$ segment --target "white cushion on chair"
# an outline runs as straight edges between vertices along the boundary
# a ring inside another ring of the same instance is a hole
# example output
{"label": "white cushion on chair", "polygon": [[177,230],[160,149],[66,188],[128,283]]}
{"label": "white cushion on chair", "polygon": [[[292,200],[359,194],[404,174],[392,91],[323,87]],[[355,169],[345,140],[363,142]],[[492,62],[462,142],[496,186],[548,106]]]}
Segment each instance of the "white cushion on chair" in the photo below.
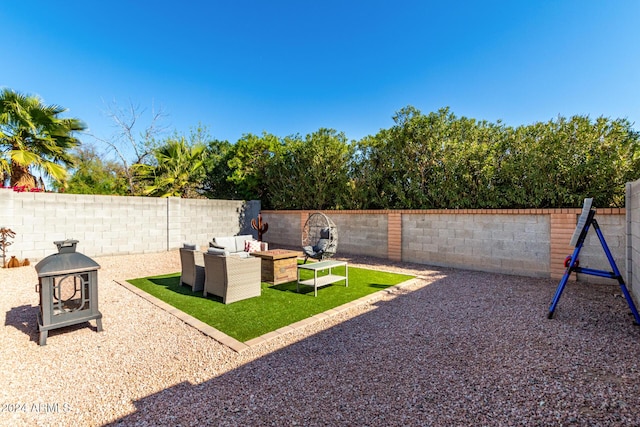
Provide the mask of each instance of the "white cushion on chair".
{"label": "white cushion on chair", "polygon": [[209,248],[206,252],[210,254],[227,256],[231,253],[227,250],[215,248]]}

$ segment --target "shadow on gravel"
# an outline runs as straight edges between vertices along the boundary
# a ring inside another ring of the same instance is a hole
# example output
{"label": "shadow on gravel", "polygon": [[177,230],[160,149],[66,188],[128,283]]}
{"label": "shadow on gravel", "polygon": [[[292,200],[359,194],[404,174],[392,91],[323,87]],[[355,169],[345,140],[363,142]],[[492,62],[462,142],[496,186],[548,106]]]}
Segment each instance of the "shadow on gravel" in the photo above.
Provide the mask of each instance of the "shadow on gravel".
{"label": "shadow on gravel", "polygon": [[[28,335],[32,342],[39,343],[39,333],[37,315],[39,310],[39,306],[24,305],[12,308],[6,312],[5,326],[11,326]],[[59,334],[66,333],[88,327],[97,332],[97,327],[88,322],[89,321],[54,329],[48,331],[48,336],[53,337]]]}
{"label": "shadow on gravel", "polygon": [[425,287],[376,304],[375,309],[200,384],[181,383],[134,402],[137,411],[110,424],[114,425],[320,425],[633,425],[640,417],[640,333],[617,286],[568,283],[553,320],[545,316],[558,283],[550,280],[455,270],[441,270],[442,278]]}
{"label": "shadow on gravel", "polygon": [[38,342],[39,334],[38,329],[37,314],[39,310],[39,306],[24,305],[15,307],[6,312],[5,322],[5,326],[12,326],[29,336],[31,341]]}

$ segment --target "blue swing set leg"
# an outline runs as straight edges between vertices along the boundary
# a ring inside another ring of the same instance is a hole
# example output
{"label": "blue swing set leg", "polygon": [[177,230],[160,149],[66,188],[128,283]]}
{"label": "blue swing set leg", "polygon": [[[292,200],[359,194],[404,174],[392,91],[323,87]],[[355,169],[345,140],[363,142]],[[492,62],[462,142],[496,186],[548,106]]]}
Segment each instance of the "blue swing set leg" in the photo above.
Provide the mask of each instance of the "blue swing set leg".
{"label": "blue swing set leg", "polygon": [[[619,271],[607,244],[596,220],[591,215],[585,227],[573,253],[569,264],[559,284],[549,309],[548,318],[553,318],[554,313],[562,293],[572,272],[587,274],[617,280],[629,307],[634,317],[636,325],[640,325],[640,316],[631,296]],[[606,255],[612,270],[611,272],[587,268],[582,268],[576,265],[580,251],[581,250],[590,225],[593,225],[597,235]]]}
{"label": "blue swing set leg", "polygon": [[549,319],[553,318],[554,314],[560,298],[565,287],[571,274],[576,268],[575,264],[582,246],[582,241],[575,249],[571,257],[570,263],[565,271],[556,291],[549,309],[548,316]]}

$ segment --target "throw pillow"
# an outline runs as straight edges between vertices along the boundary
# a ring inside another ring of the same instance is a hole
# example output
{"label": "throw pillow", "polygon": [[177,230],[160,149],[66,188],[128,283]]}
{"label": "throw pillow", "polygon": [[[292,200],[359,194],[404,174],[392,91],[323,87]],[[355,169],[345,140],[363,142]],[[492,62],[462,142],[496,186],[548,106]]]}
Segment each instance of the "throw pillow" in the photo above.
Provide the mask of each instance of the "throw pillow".
{"label": "throw pillow", "polygon": [[245,243],[245,252],[249,252],[250,253],[254,252],[258,252],[261,250],[261,246],[259,241],[255,240],[246,240]]}

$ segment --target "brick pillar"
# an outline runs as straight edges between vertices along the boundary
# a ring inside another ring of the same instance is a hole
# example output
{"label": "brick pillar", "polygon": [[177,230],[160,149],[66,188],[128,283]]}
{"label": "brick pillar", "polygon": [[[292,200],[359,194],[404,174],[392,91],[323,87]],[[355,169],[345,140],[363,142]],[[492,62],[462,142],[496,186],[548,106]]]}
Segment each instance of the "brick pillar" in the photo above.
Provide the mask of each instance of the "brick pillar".
{"label": "brick pillar", "polygon": [[[550,258],[549,262],[550,270],[550,277],[553,279],[561,279],[566,269],[564,266],[564,261],[567,256],[572,254],[575,248],[570,245],[570,241],[577,224],[577,215],[579,211],[573,212],[573,210],[558,210],[559,212],[550,214]],[[575,274],[572,274],[570,280],[575,280]]]}
{"label": "brick pillar", "polygon": [[402,261],[402,213],[388,213],[388,259],[394,261]]}

